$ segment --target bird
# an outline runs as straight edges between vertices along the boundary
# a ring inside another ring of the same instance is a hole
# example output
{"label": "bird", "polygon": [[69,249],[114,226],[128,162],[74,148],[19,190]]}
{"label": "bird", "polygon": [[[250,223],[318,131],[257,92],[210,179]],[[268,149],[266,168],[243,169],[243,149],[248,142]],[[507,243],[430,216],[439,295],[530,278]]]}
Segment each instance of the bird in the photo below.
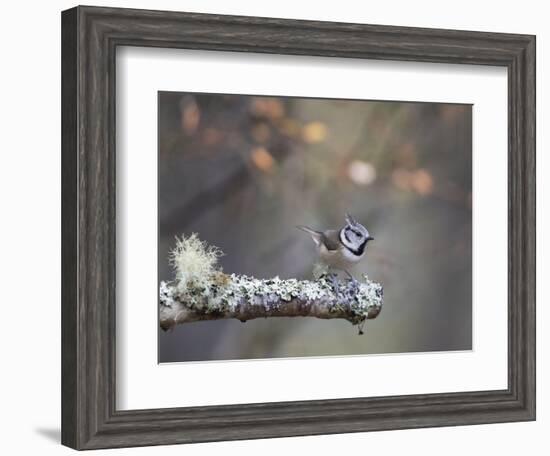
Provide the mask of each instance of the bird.
{"label": "bird", "polygon": [[340,230],[332,230],[318,231],[302,225],[296,227],[309,234],[317,246],[319,257],[322,263],[332,270],[340,270],[345,272],[349,276],[352,281],[356,282],[352,275],[349,273],[349,269],[365,257],[367,242],[374,240],[367,229],[353,218],[350,214],[346,214],[345,219],[346,223]]}

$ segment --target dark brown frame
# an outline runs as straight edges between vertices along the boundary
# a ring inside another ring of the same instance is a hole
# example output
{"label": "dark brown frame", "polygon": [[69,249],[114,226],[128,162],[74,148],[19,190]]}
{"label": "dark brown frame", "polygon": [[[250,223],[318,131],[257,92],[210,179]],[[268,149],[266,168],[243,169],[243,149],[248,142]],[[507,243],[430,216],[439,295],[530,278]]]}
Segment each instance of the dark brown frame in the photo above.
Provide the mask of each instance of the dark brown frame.
{"label": "dark brown frame", "polygon": [[[77,449],[85,449],[243,439],[534,420],[535,416],[535,36],[244,17],[91,7],[78,7],[62,12],[62,443]],[[115,401],[115,49],[121,45],[378,59],[502,66],[508,68],[509,106],[509,217],[508,388],[504,390],[309,401],[144,410],[116,411]]]}

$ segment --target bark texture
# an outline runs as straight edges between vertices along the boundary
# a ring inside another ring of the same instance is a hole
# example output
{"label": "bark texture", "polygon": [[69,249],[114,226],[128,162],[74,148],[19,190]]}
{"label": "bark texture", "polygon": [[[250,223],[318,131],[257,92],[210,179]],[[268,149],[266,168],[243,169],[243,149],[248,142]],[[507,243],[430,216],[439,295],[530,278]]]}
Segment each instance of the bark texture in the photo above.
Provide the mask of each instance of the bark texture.
{"label": "bark texture", "polygon": [[186,282],[184,289],[179,282],[162,282],[160,288],[160,325],[162,329],[167,330],[179,324],[197,321],[235,318],[243,322],[257,318],[278,317],[313,317],[325,319],[339,318],[347,320],[353,324],[362,326],[366,319],[373,319],[381,312],[383,297],[382,285],[371,281],[365,276],[363,281],[357,282],[349,280],[334,282],[325,277],[312,281],[291,279],[285,280],[275,278],[266,280],[240,275],[228,275],[218,272],[207,281],[202,280],[200,283]]}

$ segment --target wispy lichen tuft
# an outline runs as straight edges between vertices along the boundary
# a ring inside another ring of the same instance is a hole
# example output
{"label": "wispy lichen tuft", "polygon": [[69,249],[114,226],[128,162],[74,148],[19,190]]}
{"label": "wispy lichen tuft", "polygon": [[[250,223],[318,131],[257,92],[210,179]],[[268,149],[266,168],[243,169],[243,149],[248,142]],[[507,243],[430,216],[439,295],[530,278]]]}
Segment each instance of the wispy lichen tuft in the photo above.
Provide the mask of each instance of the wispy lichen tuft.
{"label": "wispy lichen tuft", "polygon": [[218,247],[208,245],[206,242],[200,240],[195,232],[188,237],[183,236],[180,238],[176,237],[176,246],[170,253],[169,259],[171,264],[175,270],[175,280],[178,293],[183,294],[192,289],[202,290],[208,292],[209,288],[212,283],[212,277],[221,271],[218,265],[218,258],[224,254]]}

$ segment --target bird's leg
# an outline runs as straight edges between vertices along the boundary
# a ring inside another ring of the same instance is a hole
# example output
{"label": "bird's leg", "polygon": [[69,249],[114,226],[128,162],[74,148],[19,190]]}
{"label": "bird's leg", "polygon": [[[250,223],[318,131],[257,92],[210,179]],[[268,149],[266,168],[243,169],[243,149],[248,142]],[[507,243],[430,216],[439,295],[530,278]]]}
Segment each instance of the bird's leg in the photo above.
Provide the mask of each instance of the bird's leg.
{"label": "bird's leg", "polygon": [[349,283],[351,286],[351,291],[355,294],[357,293],[359,286],[359,282],[346,270],[343,271],[348,275],[349,279]]}
{"label": "bird's leg", "polygon": [[348,276],[351,281],[355,281],[356,283],[356,280],[349,271],[345,270],[344,271]]}
{"label": "bird's leg", "polygon": [[337,274],[333,272],[327,272],[327,277],[332,287],[334,294],[338,295],[340,290],[339,289],[339,283],[337,278]]}

